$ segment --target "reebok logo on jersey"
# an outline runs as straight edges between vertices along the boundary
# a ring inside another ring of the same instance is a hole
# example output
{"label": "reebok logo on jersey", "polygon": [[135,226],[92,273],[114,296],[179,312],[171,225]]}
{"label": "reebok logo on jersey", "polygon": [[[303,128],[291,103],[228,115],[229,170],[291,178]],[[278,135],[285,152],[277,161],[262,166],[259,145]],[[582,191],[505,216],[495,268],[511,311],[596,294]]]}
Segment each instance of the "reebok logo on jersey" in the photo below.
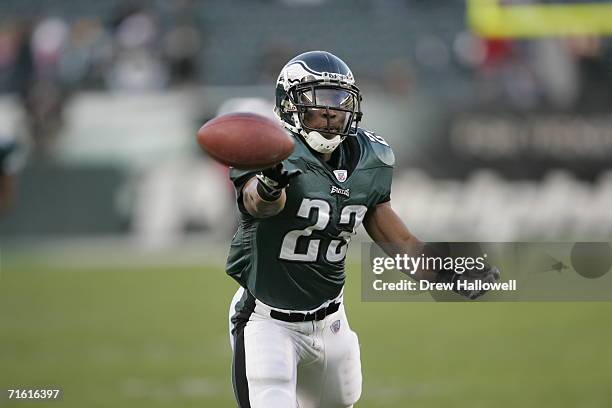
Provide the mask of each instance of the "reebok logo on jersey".
{"label": "reebok logo on jersey", "polygon": [[347,170],[333,170],[333,172],[336,178],[339,182],[343,182],[346,181],[348,173]]}
{"label": "reebok logo on jersey", "polygon": [[349,197],[350,191],[350,189],[342,189],[332,185],[331,187],[330,194],[339,194]]}

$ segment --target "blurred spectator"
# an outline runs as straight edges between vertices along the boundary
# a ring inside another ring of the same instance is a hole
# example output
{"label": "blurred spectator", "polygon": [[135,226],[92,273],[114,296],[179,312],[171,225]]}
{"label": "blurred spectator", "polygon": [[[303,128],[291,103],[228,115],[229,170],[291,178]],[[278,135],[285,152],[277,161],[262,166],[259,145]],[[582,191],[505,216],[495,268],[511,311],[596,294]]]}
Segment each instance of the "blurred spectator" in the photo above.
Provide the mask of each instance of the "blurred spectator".
{"label": "blurred spectator", "polygon": [[14,201],[14,186],[17,173],[23,166],[25,162],[25,146],[19,143],[15,137],[0,129],[0,217],[10,209]]}
{"label": "blurred spectator", "polygon": [[29,21],[26,21],[19,24],[16,33],[16,53],[12,78],[13,88],[16,89],[20,96],[25,99],[29,87],[31,83],[35,79],[33,55],[32,51],[31,42],[32,29],[33,23]]}
{"label": "blurred spectator", "polygon": [[112,48],[108,34],[105,32],[99,19],[95,18],[80,18],[75,21],[71,27],[69,37],[60,60],[59,75],[63,83],[71,88],[76,88],[87,87],[90,85],[100,84],[101,75],[99,71],[104,71],[109,67]]}
{"label": "blurred spectator", "polygon": [[35,25],[24,23],[21,30],[20,43],[15,64],[14,77],[14,82],[26,114],[28,133],[33,140],[38,151],[46,152],[61,127],[63,110],[67,96],[60,81],[59,72],[59,63],[68,33],[67,25],[61,20],[56,18],[45,18]]}
{"label": "blurred spectator", "polygon": [[18,25],[13,23],[11,24],[0,24],[0,87],[4,85],[7,80],[11,70],[15,62],[15,59],[17,55],[18,39]]}
{"label": "blurred spectator", "polygon": [[538,106],[540,92],[533,68],[528,57],[529,46],[523,42],[504,39],[483,39],[483,54],[477,69],[476,76],[481,106],[487,109],[507,109],[523,111],[534,109]]}
{"label": "blurred spectator", "polygon": [[532,41],[531,56],[535,70],[536,78],[540,86],[544,98],[542,103],[555,110],[564,110],[573,108],[577,98],[579,89],[579,81],[577,67],[573,60],[572,56],[564,42],[558,39],[550,39],[546,38]]}
{"label": "blurred spectator", "polygon": [[163,53],[168,65],[171,84],[179,84],[196,81],[198,72],[198,56],[201,46],[200,33],[198,29],[190,24],[183,24],[171,28],[165,35],[163,41]]}
{"label": "blurred spectator", "polygon": [[612,48],[609,41],[605,42],[602,38],[593,36],[585,36],[581,37],[575,37],[568,39],[566,43],[574,57],[576,62],[579,75],[580,91],[577,103],[577,110],[585,112],[609,112],[612,105]]}
{"label": "blurred spectator", "polygon": [[202,28],[203,24],[200,17],[198,3],[193,0],[173,0],[164,3],[163,15],[165,22],[165,32],[161,40],[161,44],[164,60],[168,66],[171,86],[196,82],[200,73],[199,59],[203,48],[204,37]]}
{"label": "blurred spectator", "polygon": [[110,18],[110,26],[112,33],[116,32],[123,22],[132,15],[140,13],[144,9],[141,5],[132,1],[122,2],[117,4],[119,5],[114,9]]}
{"label": "blurred spectator", "polygon": [[474,68],[484,63],[484,60],[487,56],[486,42],[469,31],[462,31],[457,34],[453,42],[453,49],[456,60],[461,64],[469,68]]}
{"label": "blurred spectator", "polygon": [[122,90],[135,90],[158,89],[163,88],[167,81],[167,72],[161,61],[157,44],[159,32],[157,23],[154,17],[146,10],[134,9],[129,12],[125,12],[116,20],[114,36],[116,44],[114,63],[108,75],[108,84],[110,88]]}

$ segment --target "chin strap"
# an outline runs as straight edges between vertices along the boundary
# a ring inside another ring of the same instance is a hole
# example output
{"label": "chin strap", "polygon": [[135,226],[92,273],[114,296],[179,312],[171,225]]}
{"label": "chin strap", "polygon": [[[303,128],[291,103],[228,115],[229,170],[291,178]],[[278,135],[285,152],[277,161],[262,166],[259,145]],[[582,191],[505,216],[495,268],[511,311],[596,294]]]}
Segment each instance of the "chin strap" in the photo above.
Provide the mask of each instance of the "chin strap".
{"label": "chin strap", "polygon": [[340,144],[343,141],[344,137],[337,135],[331,139],[327,139],[318,132],[314,131],[308,132],[302,131],[301,133],[309,146],[316,151],[324,154],[333,152]]}
{"label": "chin strap", "polygon": [[[289,124],[279,116],[284,127],[294,133],[300,134],[311,148],[320,153],[332,153],[340,144],[344,140],[345,136],[337,135],[331,139],[327,139],[318,132],[314,131],[308,132],[301,127]],[[294,123],[299,124],[299,118],[297,113],[293,113],[293,119]],[[275,112],[278,116],[278,113],[275,109]]]}

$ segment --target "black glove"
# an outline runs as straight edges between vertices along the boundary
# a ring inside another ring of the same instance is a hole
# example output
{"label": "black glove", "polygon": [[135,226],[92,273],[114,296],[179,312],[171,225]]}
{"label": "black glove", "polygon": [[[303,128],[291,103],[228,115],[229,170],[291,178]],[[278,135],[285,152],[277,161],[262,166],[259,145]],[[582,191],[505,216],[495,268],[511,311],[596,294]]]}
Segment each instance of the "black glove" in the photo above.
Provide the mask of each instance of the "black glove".
{"label": "black glove", "polygon": [[289,171],[285,169],[283,163],[279,162],[276,166],[265,169],[259,174],[257,176],[258,180],[257,191],[261,198],[267,201],[274,201],[279,198],[283,188],[287,187],[291,179],[298,176],[303,172],[299,169],[296,169]]}
{"label": "black glove", "polygon": [[[484,268],[480,269],[468,269],[461,273],[443,269],[437,270],[436,279],[436,283],[452,283],[453,292],[472,300],[477,298],[486,293],[486,290],[470,290],[458,287],[458,282],[465,282],[472,283],[478,281],[485,283],[492,283],[500,279],[500,270],[485,263]],[[463,256],[468,256],[475,257],[482,253],[482,250],[478,244],[468,243],[457,243],[451,244],[450,243],[429,243],[424,246],[423,252],[426,257],[435,257],[443,259],[447,257],[451,256],[451,252],[459,253]]]}
{"label": "black glove", "polygon": [[459,289],[457,283],[460,282],[473,282],[480,281],[483,283],[492,283],[500,279],[500,270],[496,267],[487,266],[481,270],[474,269],[468,270],[461,274],[450,271],[442,271],[438,272],[436,282],[453,282],[453,291],[462,296],[474,300],[486,293],[485,289],[477,290]]}

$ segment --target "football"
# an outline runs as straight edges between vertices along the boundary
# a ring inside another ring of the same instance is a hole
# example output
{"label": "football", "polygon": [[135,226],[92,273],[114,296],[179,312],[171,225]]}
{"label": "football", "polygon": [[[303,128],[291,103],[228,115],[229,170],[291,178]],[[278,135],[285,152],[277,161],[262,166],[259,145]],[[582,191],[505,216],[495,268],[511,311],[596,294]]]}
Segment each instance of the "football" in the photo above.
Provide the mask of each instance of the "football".
{"label": "football", "polygon": [[209,155],[220,163],[241,169],[251,170],[267,168],[287,158],[293,151],[295,142],[279,122],[263,116],[251,113],[233,113],[214,118],[203,125],[197,133],[197,139],[199,144]]}

